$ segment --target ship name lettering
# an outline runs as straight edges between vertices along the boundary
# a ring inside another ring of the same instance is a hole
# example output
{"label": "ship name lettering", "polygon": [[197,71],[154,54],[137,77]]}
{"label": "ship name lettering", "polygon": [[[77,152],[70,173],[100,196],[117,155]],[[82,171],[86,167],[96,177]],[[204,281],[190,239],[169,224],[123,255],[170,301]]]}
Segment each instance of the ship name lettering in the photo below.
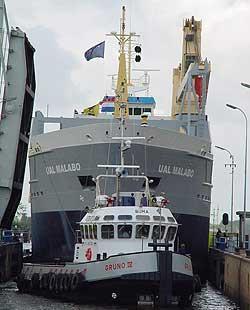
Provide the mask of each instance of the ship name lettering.
{"label": "ship name lettering", "polygon": [[181,176],[191,178],[194,176],[194,169],[186,168],[175,166],[160,164],[159,165],[158,172],[166,174],[169,174]]}
{"label": "ship name lettering", "polygon": [[147,210],[141,209],[143,210],[135,210],[135,213],[145,213],[143,214],[147,213],[145,214],[149,213],[148,210]]}
{"label": "ship name lettering", "polygon": [[170,165],[166,165],[160,164],[159,167],[159,172],[167,174],[171,174],[171,166]]}
{"label": "ship name lettering", "polygon": [[105,271],[111,271],[123,269],[128,268],[132,268],[133,266],[133,262],[131,261],[126,262],[128,263],[122,262],[118,263],[106,264],[105,267]]}
{"label": "ship name lettering", "polygon": [[47,166],[45,170],[47,175],[56,174],[71,172],[81,171],[81,167],[80,163],[68,163],[66,164],[58,164],[54,166]]}
{"label": "ship name lettering", "polygon": [[54,174],[57,172],[55,171],[53,166],[49,166],[47,167],[46,168],[46,173],[47,175]]}

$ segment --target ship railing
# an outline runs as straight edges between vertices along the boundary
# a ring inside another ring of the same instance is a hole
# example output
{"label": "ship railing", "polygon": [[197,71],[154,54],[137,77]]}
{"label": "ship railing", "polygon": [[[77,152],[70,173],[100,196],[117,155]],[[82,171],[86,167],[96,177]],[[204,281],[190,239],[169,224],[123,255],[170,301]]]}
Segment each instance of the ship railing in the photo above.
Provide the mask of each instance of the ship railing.
{"label": "ship railing", "polygon": [[[100,181],[103,178],[112,178],[116,179],[119,177],[129,179],[141,179],[145,181],[145,187],[144,191],[148,202],[148,205],[151,206],[151,197],[149,187],[149,180],[146,176],[138,175],[126,175],[124,169],[126,168],[139,169],[139,166],[125,165],[98,165],[98,167],[112,168],[116,168],[116,171],[117,175],[110,175],[106,174],[104,175],[98,175],[96,178],[96,198],[99,197],[103,196],[103,194],[101,194]],[[95,207],[100,207],[98,203],[98,201],[95,202]]]}

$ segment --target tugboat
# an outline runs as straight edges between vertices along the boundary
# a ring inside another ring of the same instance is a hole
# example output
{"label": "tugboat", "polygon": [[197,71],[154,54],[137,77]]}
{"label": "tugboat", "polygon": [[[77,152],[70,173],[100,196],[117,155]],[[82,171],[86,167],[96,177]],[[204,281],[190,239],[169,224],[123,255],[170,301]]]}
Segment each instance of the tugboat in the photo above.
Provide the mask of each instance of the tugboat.
{"label": "tugboat", "polygon": [[[132,141],[143,137],[124,137],[126,114],[126,106],[121,95],[121,100],[119,104],[121,133],[121,137],[112,137],[112,139],[120,140],[120,165],[97,165],[101,168],[106,168],[107,174],[100,174],[92,181],[96,183],[96,197],[94,205],[88,208],[87,212],[79,224],[81,229],[76,232],[74,262],[58,262],[54,264],[25,263],[22,272],[17,281],[18,288],[22,292],[37,293],[54,297],[65,297],[69,300],[107,304],[113,303],[126,304],[152,304],[157,307],[172,305],[173,300],[178,301],[180,305],[190,305],[192,301],[194,281],[191,258],[183,253],[174,253],[174,245],[178,224],[168,207],[168,200],[162,196],[151,197],[149,185],[151,181],[147,176],[139,174],[139,165],[125,165],[124,154],[131,145]],[[104,192],[108,182],[115,186],[115,192],[109,195]],[[128,189],[128,184],[133,187],[134,191],[128,192],[122,192],[123,185]],[[110,169],[116,173],[108,174]]]}

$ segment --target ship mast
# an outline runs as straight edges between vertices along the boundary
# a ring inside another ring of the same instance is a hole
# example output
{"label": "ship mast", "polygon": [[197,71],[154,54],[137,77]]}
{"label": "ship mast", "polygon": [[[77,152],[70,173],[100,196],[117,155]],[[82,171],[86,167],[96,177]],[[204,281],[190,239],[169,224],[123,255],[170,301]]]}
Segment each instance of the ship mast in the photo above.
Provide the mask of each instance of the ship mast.
{"label": "ship mast", "polygon": [[[131,83],[130,73],[131,69],[131,41],[132,37],[139,36],[134,33],[125,34],[125,27],[126,29],[125,20],[125,5],[122,8],[122,15],[120,25],[120,33],[115,32],[111,32],[108,36],[114,36],[118,40],[120,48],[119,53],[119,63],[117,83],[115,91],[116,96],[114,116],[120,119],[124,117],[128,117],[128,108],[127,104],[128,100],[128,87]],[[128,68],[129,72],[127,77],[126,54],[125,47],[128,42],[129,44],[129,58]]]}

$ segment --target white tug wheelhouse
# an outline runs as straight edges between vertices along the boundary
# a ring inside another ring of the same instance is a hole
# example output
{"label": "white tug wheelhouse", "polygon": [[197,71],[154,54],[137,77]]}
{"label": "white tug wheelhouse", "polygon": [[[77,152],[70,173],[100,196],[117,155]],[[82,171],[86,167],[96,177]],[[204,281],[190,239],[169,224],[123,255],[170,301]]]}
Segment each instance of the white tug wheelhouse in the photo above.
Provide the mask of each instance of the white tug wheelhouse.
{"label": "white tug wheelhouse", "polygon": [[[152,246],[147,245],[153,242],[166,242],[169,246],[169,250],[173,251],[174,247],[174,242],[178,225],[170,210],[166,206],[167,200],[162,197],[149,197],[149,192],[120,192],[119,198],[120,204],[116,203],[115,194],[111,197],[103,195],[97,196],[95,207],[86,214],[80,223],[80,231],[77,232],[77,240],[75,248],[74,262],[86,262],[108,258],[109,256],[123,254],[143,252],[152,250]],[[143,176],[139,176],[149,183],[148,179]]]}

